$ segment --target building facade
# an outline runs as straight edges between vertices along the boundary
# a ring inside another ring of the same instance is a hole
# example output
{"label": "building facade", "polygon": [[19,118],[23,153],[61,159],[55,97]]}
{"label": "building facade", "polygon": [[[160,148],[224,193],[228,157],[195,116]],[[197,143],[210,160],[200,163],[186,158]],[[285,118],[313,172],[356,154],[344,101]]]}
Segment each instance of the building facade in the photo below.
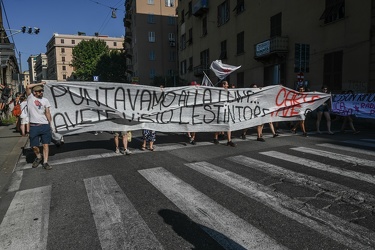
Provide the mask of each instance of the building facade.
{"label": "building facade", "polygon": [[154,84],[154,77],[160,77],[164,80],[163,84],[169,86],[176,86],[178,71],[177,29],[177,23],[176,8],[178,4],[178,0],[145,0],[141,1],[131,0],[125,0],[126,15],[124,20],[126,29],[125,36],[125,50],[127,58],[127,69],[129,81],[136,82],[141,84],[150,85]]}
{"label": "building facade", "polygon": [[48,65],[47,60],[47,56],[43,53],[40,54],[36,56],[35,65],[36,81],[39,82],[47,79],[47,67]]}
{"label": "building facade", "polygon": [[202,81],[203,72],[208,73],[212,82],[217,84],[218,80],[209,68],[211,61],[220,60],[224,63],[242,67],[230,75],[227,80],[239,87],[248,87],[254,83],[265,86],[275,84],[282,84],[291,88],[295,88],[298,77],[302,77],[305,84],[312,90],[320,90],[323,84],[328,85],[329,89],[335,92],[340,92],[344,90],[352,90],[356,92],[375,92],[375,48],[374,7],[375,0],[363,0],[360,5],[356,0],[254,0],[250,1],[238,0],[222,0],[218,1],[198,0],[180,0],[178,10],[179,75],[189,81]]}
{"label": "building facade", "polygon": [[70,65],[73,58],[73,48],[82,41],[85,40],[98,39],[106,42],[107,46],[112,50],[123,50],[124,48],[123,43],[125,38],[119,37],[111,37],[100,35],[95,36],[77,35],[71,35],[59,34],[55,33],[46,45],[47,49],[46,55],[48,64],[47,71],[47,79],[50,80],[64,81],[72,79],[72,74],[74,70]]}

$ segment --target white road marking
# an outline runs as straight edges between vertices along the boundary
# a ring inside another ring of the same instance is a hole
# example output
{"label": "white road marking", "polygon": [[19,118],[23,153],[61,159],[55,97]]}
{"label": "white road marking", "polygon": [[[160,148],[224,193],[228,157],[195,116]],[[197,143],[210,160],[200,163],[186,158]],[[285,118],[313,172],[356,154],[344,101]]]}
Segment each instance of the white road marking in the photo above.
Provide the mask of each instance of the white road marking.
{"label": "white road marking", "polygon": [[158,168],[139,170],[139,173],[144,177],[170,200],[190,218],[198,224],[200,224],[202,229],[226,249],[286,249],[267,235],[262,232],[217,203],[188,184],[184,182],[163,168]]}
{"label": "white road marking", "polygon": [[360,141],[355,141],[349,140],[347,141],[342,141],[345,143],[358,145],[363,146],[371,147],[375,147],[375,143],[371,143]]}
{"label": "white road marking", "polygon": [[[227,170],[206,162],[184,164],[189,167],[245,195],[250,198],[255,200],[300,223],[315,230],[320,233],[348,247],[355,249],[372,249],[375,244],[375,233],[365,228],[346,221],[313,206],[291,198],[281,193],[276,193],[270,188],[259,184]],[[363,241],[369,244],[364,246]]]}
{"label": "white road marking", "polygon": [[124,193],[110,174],[106,176],[103,176],[84,179],[86,189],[96,226],[101,245],[103,250],[122,249],[164,249],[152,232],[136,210],[131,202]]}
{"label": "white road marking", "polygon": [[326,147],[330,148],[335,149],[346,151],[354,153],[364,154],[372,156],[375,156],[375,152],[368,150],[360,149],[347,146],[342,146],[334,144],[328,143],[323,143],[321,144],[317,144],[317,146]]}
{"label": "white road marking", "polygon": [[42,250],[47,248],[47,240],[49,219],[49,215],[51,195],[51,185],[42,187],[20,191],[16,193],[6,213],[0,226],[0,249],[4,250],[25,249],[29,249]]}
{"label": "white road marking", "polygon": [[23,171],[15,171],[13,175],[10,183],[11,183],[8,189],[8,192],[14,192],[19,190],[23,175]]}
{"label": "white road marking", "polygon": [[266,155],[275,158],[287,161],[298,164],[304,166],[332,173],[337,174],[362,181],[369,182],[367,183],[375,184],[375,176],[368,174],[361,173],[349,170],[338,168],[333,166],[307,159],[275,151],[269,151],[265,152],[260,152],[260,154]]}
{"label": "white road marking", "polygon": [[303,147],[298,147],[294,148],[291,148],[291,150],[295,150],[295,151],[307,153],[325,157],[332,159],[346,162],[358,165],[373,167],[375,167],[375,161],[363,159],[342,154],[334,153],[329,151],[325,151],[311,148]]}
{"label": "white road marking", "polygon": [[300,185],[309,187],[311,189],[325,194],[335,198],[339,198],[346,202],[350,203],[368,210],[373,212],[375,205],[375,196],[366,193],[351,189],[345,186],[325,180],[311,176],[296,172],[265,162],[250,158],[245,156],[240,155],[227,158],[229,160],[242,165],[248,167],[264,172],[272,176],[279,178],[284,178],[291,182],[296,183]]}

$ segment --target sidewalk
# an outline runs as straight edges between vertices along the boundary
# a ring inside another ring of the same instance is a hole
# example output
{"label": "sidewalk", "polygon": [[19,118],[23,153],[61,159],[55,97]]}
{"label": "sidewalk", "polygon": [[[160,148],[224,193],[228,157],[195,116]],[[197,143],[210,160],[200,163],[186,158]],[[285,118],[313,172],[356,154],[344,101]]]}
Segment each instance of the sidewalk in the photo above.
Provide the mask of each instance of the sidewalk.
{"label": "sidewalk", "polygon": [[22,153],[22,149],[25,145],[28,137],[22,137],[19,133],[15,131],[15,124],[5,125],[0,126],[0,186],[0,194],[8,183],[11,177],[15,167]]}

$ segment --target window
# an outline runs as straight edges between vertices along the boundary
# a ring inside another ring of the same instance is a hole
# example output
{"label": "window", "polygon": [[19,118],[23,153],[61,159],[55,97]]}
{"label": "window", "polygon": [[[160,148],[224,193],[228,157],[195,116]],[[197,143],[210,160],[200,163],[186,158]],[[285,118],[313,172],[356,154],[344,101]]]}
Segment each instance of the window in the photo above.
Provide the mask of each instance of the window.
{"label": "window", "polygon": [[222,41],[220,45],[221,49],[220,55],[219,58],[220,60],[225,59],[227,59],[227,41],[225,40],[223,41]]}
{"label": "window", "polygon": [[61,53],[65,53],[65,48],[61,48]]}
{"label": "window", "polygon": [[61,39],[61,44],[64,44],[64,39]]}
{"label": "window", "polygon": [[238,72],[237,75],[237,88],[244,88],[244,72]]}
{"label": "window", "polygon": [[167,76],[174,76],[174,70],[170,69],[168,69],[167,72]]}
{"label": "window", "polygon": [[188,70],[189,72],[193,70],[193,57],[190,57],[189,60],[188,66]]}
{"label": "window", "polygon": [[75,40],[73,40],[72,39],[71,44],[75,44]]}
{"label": "window", "polygon": [[181,50],[184,50],[186,47],[186,34],[183,34],[181,37],[181,43],[180,41],[181,45]]}
{"label": "window", "polygon": [[150,51],[149,56],[149,60],[154,61],[155,59],[155,51],[151,50],[153,51]]}
{"label": "window", "polygon": [[66,66],[62,66],[62,70],[65,71],[66,71]]}
{"label": "window", "polygon": [[65,80],[67,79],[67,78],[65,74],[63,76],[64,81]]}
{"label": "window", "polygon": [[149,75],[150,79],[153,79],[155,76],[155,69],[150,69],[150,71]]}
{"label": "window", "polygon": [[191,18],[192,12],[192,3],[191,0],[188,4],[188,14],[187,12],[189,18],[190,16]]}
{"label": "window", "polygon": [[189,29],[189,36],[187,42],[189,45],[192,44],[193,40],[193,34],[192,29],[193,28]]}
{"label": "window", "polygon": [[176,52],[173,50],[172,49],[169,53],[169,61],[171,62],[175,62],[176,60]]}
{"label": "window", "polygon": [[115,46],[117,46],[117,42],[113,42],[113,46],[117,47]]}
{"label": "window", "polygon": [[174,0],[165,0],[165,6],[168,7],[174,7],[175,3],[174,5]]}
{"label": "window", "polygon": [[155,32],[151,32],[153,31],[149,32],[148,31],[148,36],[149,42],[155,42]]}
{"label": "window", "polygon": [[208,49],[203,51],[200,54],[200,64],[203,68],[205,70],[209,69],[210,62],[209,57],[209,51]]}
{"label": "window", "polygon": [[168,25],[175,25],[176,23],[176,18],[172,16],[169,16],[168,19]]}
{"label": "window", "polygon": [[148,0],[147,4],[148,3],[150,5],[154,5],[154,0]]}
{"label": "window", "polygon": [[183,9],[181,12],[181,24],[185,22],[184,17],[185,17],[185,13]]}
{"label": "window", "polygon": [[282,14],[280,13],[277,14],[271,17],[270,24],[271,22],[271,28],[270,26],[271,31],[270,36],[273,37],[277,36],[281,36],[281,30]]}
{"label": "window", "polygon": [[229,1],[227,0],[225,0],[223,3],[218,6],[218,15],[217,13],[218,26],[220,26],[228,22],[229,20]]}
{"label": "window", "polygon": [[245,53],[244,52],[244,32],[240,32],[242,33],[238,33],[237,36],[237,54]]}
{"label": "window", "polygon": [[309,65],[310,49],[310,45],[306,44],[295,44],[295,54],[294,71],[295,73],[304,72],[304,73],[309,72]]}
{"label": "window", "polygon": [[168,36],[169,41],[175,41],[175,34],[173,33],[169,33]]}
{"label": "window", "polygon": [[207,16],[203,17],[202,22],[202,36],[206,36],[207,34],[207,17],[205,17]]}
{"label": "window", "polygon": [[180,74],[182,75],[186,74],[186,60],[182,60],[184,61],[181,61],[180,66]]}
{"label": "window", "polygon": [[328,86],[329,89],[334,90],[342,90],[342,77],[343,51],[332,52],[334,53],[325,54],[324,57],[324,66],[323,79],[323,83]]}
{"label": "window", "polygon": [[155,15],[151,13],[149,14],[148,14],[147,18],[147,22],[151,24],[155,23]]}
{"label": "window", "polygon": [[241,13],[245,10],[245,7],[244,0],[237,0],[237,2],[236,6],[233,11],[235,11],[237,15]]}
{"label": "window", "polygon": [[65,57],[60,58],[62,59],[62,62],[65,62]]}
{"label": "window", "polygon": [[320,18],[320,20],[324,20],[324,22],[325,24],[330,23],[337,20],[342,19],[345,17],[345,0],[326,0],[325,5],[325,9],[323,13]]}

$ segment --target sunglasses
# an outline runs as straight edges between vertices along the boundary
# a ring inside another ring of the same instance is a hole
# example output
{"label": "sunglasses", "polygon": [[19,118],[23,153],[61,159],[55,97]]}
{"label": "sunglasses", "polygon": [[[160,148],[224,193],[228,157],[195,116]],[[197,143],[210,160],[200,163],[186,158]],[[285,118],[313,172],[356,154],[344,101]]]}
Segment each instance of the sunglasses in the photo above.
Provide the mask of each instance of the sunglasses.
{"label": "sunglasses", "polygon": [[44,92],[44,90],[39,90],[34,92],[41,93],[39,92]]}

